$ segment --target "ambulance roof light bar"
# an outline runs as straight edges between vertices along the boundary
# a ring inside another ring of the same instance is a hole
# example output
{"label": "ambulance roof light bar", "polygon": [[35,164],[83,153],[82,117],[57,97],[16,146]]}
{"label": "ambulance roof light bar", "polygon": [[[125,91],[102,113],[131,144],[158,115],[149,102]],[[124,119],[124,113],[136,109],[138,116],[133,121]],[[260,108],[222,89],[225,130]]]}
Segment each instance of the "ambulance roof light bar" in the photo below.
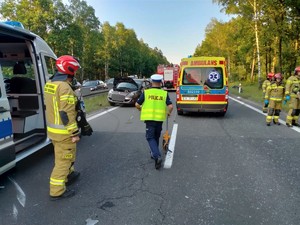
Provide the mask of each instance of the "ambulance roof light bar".
{"label": "ambulance roof light bar", "polygon": [[1,21],[1,23],[3,23],[7,25],[9,25],[15,27],[21,28],[24,29],[24,27],[22,23],[18,21]]}

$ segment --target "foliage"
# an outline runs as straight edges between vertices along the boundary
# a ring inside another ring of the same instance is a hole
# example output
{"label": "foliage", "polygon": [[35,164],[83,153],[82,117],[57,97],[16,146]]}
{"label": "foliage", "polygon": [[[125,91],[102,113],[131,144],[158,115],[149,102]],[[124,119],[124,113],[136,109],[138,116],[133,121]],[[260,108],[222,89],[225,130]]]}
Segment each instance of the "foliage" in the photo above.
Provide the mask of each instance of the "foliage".
{"label": "foliage", "polygon": [[[257,75],[258,73],[257,48],[256,41],[258,40],[262,70],[262,80],[270,72],[279,72],[283,73],[285,77],[289,76],[296,66],[300,64],[299,49],[300,35],[298,31],[300,27],[300,22],[299,18],[300,12],[299,1],[287,0],[214,0],[212,1],[220,5],[226,13],[233,16],[231,20],[227,22],[223,22],[212,19],[210,24],[207,26],[206,31],[205,39],[196,47],[194,56],[202,55],[204,56],[208,55],[223,56],[227,58],[229,75],[231,80],[245,80],[258,81]],[[257,22],[258,37],[255,36],[255,18]],[[257,17],[255,17],[255,9],[257,13]]]}
{"label": "foliage", "polygon": [[134,74],[149,77],[149,75],[155,73],[158,64],[169,64],[161,51],[156,48],[152,49],[146,44],[142,40],[138,40],[134,30],[126,28],[121,22],[113,26],[106,22],[102,24],[95,15],[95,10],[83,0],[69,0],[69,5],[62,2],[62,0],[3,0],[0,5],[2,17],[7,20],[15,20],[23,23],[24,27],[42,37],[49,45],[58,56],[68,54],[76,56],[79,60],[82,68],[77,75],[79,81],[86,79],[106,79],[110,77],[123,76]]}

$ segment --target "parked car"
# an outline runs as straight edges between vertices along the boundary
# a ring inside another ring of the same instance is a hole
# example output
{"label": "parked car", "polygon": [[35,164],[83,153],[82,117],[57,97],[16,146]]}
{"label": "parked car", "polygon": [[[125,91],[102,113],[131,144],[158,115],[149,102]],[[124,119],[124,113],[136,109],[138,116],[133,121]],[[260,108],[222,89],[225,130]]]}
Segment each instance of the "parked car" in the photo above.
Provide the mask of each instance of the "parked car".
{"label": "parked car", "polygon": [[107,88],[107,86],[103,81],[99,80],[89,80],[91,81],[87,81],[82,84],[82,88],[88,88],[91,90],[89,91],[94,91]]}
{"label": "parked car", "polygon": [[109,104],[113,106],[116,104],[125,105],[129,105],[134,106],[135,103],[142,93],[144,89],[150,87],[151,84],[150,81],[141,79],[133,79],[129,77],[121,77],[119,78],[115,78],[114,81],[114,85],[112,89],[108,92],[108,97],[107,97]]}

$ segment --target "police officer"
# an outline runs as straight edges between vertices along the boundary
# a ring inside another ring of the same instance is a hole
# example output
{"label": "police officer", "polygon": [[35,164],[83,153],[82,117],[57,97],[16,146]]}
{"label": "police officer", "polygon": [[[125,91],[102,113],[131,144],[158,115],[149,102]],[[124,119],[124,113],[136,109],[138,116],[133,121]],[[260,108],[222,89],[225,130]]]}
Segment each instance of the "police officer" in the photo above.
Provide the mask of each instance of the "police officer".
{"label": "police officer", "polygon": [[290,76],[287,80],[285,88],[285,95],[286,100],[290,100],[289,106],[289,110],[286,119],[286,124],[288,127],[297,126],[299,127],[298,118],[299,120],[300,108],[300,102],[298,94],[300,90],[300,67],[296,67],[294,73],[294,75]]}
{"label": "police officer", "polygon": [[167,115],[170,116],[173,110],[173,106],[171,101],[168,95],[167,91],[161,89],[161,84],[163,76],[158,74],[151,75],[152,88],[145,90],[137,101],[135,105],[137,109],[141,111],[140,120],[145,121],[146,127],[146,138],[148,142],[149,146],[151,150],[151,156],[155,161],[155,168],[158,169],[161,167],[162,160],[161,155],[159,148],[159,139],[161,134],[163,121],[165,121]]}
{"label": "police officer", "polygon": [[[268,73],[268,74],[265,81],[263,82],[262,86],[263,94],[263,98],[265,98],[266,91],[268,86],[270,85],[272,80],[274,76],[274,73]],[[268,104],[267,106],[264,101],[263,108],[263,112],[266,113],[267,111]]]}
{"label": "police officer", "polygon": [[268,113],[266,119],[266,126],[270,126],[273,117],[273,123],[279,125],[280,125],[279,120],[280,113],[282,108],[282,103],[284,96],[285,92],[284,90],[284,86],[282,83],[282,77],[281,73],[278,73],[274,75],[275,81],[272,81],[270,85],[267,88],[265,98],[265,104],[268,105]]}
{"label": "police officer", "polygon": [[72,190],[66,189],[66,186],[77,179],[80,173],[74,170],[74,165],[76,154],[76,143],[80,140],[79,135],[79,131],[76,120],[76,116],[77,112],[75,108],[77,102],[77,98],[72,88],[71,84],[75,73],[80,67],[79,61],[72,56],[67,55],[63,55],[56,60],[56,65],[58,72],[46,83],[44,91],[45,93],[46,115],[47,123],[47,134],[50,140],[51,139],[54,146],[55,160],[55,164],[50,177],[50,200],[56,200],[74,196],[75,192]]}

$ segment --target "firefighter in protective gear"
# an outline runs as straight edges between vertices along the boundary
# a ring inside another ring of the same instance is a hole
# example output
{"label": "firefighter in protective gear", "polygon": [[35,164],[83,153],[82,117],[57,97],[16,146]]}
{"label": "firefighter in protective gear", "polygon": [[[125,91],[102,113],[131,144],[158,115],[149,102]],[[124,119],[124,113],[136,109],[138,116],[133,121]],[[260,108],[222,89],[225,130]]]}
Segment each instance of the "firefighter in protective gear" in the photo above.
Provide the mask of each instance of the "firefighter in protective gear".
{"label": "firefighter in protective gear", "polygon": [[59,57],[56,61],[56,65],[58,72],[49,79],[44,88],[46,109],[47,129],[47,134],[50,140],[51,139],[54,146],[55,160],[55,164],[50,177],[50,194],[51,200],[59,199],[73,196],[76,193],[72,190],[66,189],[66,183],[79,176],[78,172],[74,171],[74,165],[76,154],[76,143],[80,140],[79,135],[79,131],[76,120],[77,112],[75,108],[77,102],[77,98],[72,88],[71,83],[75,73],[80,67],[78,60],[72,56],[66,55]]}
{"label": "firefighter in protective gear", "polygon": [[300,111],[300,101],[299,97],[300,91],[300,67],[296,67],[294,73],[294,75],[290,76],[287,80],[285,88],[285,92],[286,100],[290,101],[289,104],[289,110],[286,119],[286,124],[288,127],[292,127],[293,125],[299,127],[299,122],[298,122]]}
{"label": "firefighter in protective gear", "polygon": [[[274,74],[275,73],[268,73],[268,74],[265,81],[264,81],[262,85],[263,95],[263,100],[265,97],[266,91],[268,86],[270,85],[272,80],[273,80]],[[264,101],[263,106],[263,112],[266,113],[267,113],[268,103],[267,105]]]}
{"label": "firefighter in protective gear", "polygon": [[155,168],[158,169],[161,167],[162,160],[161,155],[159,148],[159,139],[161,134],[163,121],[165,121],[167,115],[170,116],[173,109],[172,103],[168,95],[167,91],[161,89],[161,84],[163,76],[158,74],[151,75],[152,88],[145,90],[137,101],[135,105],[138,110],[141,110],[140,119],[145,122],[146,126],[146,138],[148,142],[151,152],[151,156],[155,161]]}
{"label": "firefighter in protective gear", "polygon": [[284,96],[285,93],[284,86],[282,83],[282,77],[281,73],[278,73],[273,76],[275,80],[271,82],[271,83],[267,88],[265,97],[265,101],[268,105],[268,111],[266,119],[266,122],[267,126],[270,126],[272,119],[274,124],[280,125],[279,121],[279,117],[282,107],[282,103]]}

